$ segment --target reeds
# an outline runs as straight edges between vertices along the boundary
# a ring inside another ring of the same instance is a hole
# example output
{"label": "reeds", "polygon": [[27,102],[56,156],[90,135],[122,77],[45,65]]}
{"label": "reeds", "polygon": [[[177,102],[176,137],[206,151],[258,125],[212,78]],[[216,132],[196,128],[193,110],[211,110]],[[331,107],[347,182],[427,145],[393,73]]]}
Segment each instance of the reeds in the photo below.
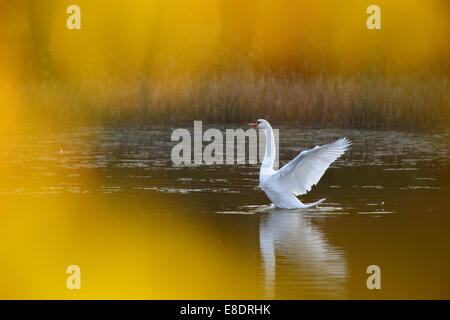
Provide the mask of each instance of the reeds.
{"label": "reeds", "polygon": [[240,70],[204,73],[195,75],[185,74],[144,75],[125,77],[112,77],[102,81],[68,81],[44,80],[29,82],[24,86],[24,94],[27,98],[27,113],[37,115],[44,121],[125,124],[177,124],[201,120],[211,123],[241,123],[257,118],[266,118],[274,122],[290,124],[294,123],[307,126],[376,129],[434,130],[448,129],[450,112],[449,85],[446,77],[401,75],[391,76],[374,73],[357,73],[345,76],[321,74],[305,77],[298,73],[263,71],[257,72],[244,68]]}

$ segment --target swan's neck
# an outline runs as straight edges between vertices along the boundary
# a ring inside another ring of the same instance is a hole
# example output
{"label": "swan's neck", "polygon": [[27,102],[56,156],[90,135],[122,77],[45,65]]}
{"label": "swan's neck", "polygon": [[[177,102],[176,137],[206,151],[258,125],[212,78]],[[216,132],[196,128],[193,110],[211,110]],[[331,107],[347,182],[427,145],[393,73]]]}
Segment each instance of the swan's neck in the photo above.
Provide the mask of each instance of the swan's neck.
{"label": "swan's neck", "polygon": [[269,124],[269,127],[265,129],[266,138],[266,142],[265,153],[261,167],[261,171],[264,171],[269,169],[269,171],[273,171],[273,166],[275,161],[276,155],[275,140],[272,128]]}

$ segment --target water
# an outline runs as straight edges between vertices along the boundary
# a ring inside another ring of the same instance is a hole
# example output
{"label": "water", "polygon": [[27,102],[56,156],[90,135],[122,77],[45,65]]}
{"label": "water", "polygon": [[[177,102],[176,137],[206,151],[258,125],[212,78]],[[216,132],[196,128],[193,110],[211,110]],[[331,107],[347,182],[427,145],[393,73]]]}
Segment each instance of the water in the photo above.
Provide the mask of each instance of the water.
{"label": "water", "polygon": [[[449,134],[421,134],[343,130],[280,130],[280,161],[282,165],[303,150],[347,135],[353,142],[351,149],[331,166],[318,185],[300,199],[306,203],[328,198],[320,207],[304,210],[282,210],[274,208],[258,186],[259,167],[255,165],[221,165],[173,166],[171,158],[170,128],[150,130],[85,127],[56,132],[35,130],[0,139],[0,182],[0,298],[202,298],[206,299],[223,298],[331,299],[450,298],[450,259]],[[66,267],[72,264],[79,265],[82,271],[82,291],[73,291],[66,288]],[[381,290],[369,290],[366,285],[368,265],[378,265],[381,269]]]}

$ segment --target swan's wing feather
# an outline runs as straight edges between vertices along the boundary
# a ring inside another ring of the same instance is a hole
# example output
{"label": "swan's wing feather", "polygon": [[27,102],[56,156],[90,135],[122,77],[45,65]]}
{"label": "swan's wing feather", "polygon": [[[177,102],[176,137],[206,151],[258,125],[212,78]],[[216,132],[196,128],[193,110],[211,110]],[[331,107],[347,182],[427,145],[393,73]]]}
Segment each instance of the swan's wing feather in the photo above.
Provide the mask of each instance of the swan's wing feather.
{"label": "swan's wing feather", "polygon": [[346,138],[342,138],[334,142],[321,146],[317,146],[311,149],[302,152],[279,170],[274,178],[277,179],[288,186],[292,191],[296,195],[304,194],[311,190],[311,187],[318,183],[321,178],[330,165],[345,152],[352,143]]}

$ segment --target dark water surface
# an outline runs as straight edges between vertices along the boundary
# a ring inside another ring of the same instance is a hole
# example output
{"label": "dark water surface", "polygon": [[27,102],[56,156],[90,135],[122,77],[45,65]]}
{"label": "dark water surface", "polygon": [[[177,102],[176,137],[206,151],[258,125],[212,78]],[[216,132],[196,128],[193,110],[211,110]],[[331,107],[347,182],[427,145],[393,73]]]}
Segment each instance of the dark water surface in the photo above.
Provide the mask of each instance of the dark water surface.
{"label": "dark water surface", "polygon": [[[445,298],[450,299],[450,161],[449,134],[421,134],[343,130],[322,130],[280,129],[280,164],[285,163],[303,150],[347,136],[354,142],[350,150],[330,167],[318,185],[300,200],[306,203],[328,198],[319,208],[299,210],[282,210],[274,208],[258,186],[259,165],[217,165],[175,166],[171,161],[170,129],[147,130],[85,127],[56,132],[33,131],[12,137],[2,137],[0,164],[0,298],[280,298],[284,299],[323,298]],[[66,266],[78,264],[82,271],[82,289],[76,292],[66,289]],[[377,264],[381,269],[381,290],[368,290],[366,267]]]}

